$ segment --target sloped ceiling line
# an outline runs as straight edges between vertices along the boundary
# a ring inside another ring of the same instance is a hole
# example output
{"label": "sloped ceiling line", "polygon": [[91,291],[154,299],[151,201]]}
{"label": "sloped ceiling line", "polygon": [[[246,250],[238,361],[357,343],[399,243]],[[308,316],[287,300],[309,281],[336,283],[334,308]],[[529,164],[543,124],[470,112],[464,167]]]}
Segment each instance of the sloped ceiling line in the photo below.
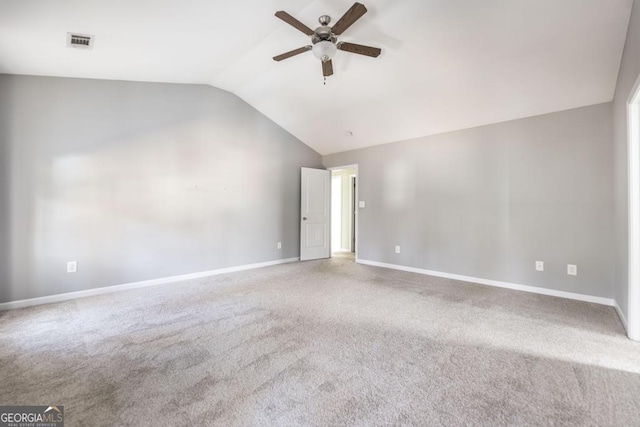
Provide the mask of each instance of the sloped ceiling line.
{"label": "sloped ceiling line", "polygon": [[[0,3],[0,73],[161,82],[209,84],[234,93],[321,154],[326,154],[606,102],[612,100],[633,0],[465,0],[361,0],[370,11],[341,36],[341,40],[384,48],[381,56],[376,59],[339,51],[333,61],[335,73],[323,86],[319,62],[309,52],[278,63],[270,59],[275,55],[309,43],[305,36],[273,16],[277,10],[285,10],[313,29],[320,15],[329,14],[335,21],[354,3],[350,0],[245,0],[241,2],[218,0],[112,0],[108,2],[90,2],[78,0],[5,0]],[[86,51],[66,48],[66,33],[70,31],[96,35],[94,50]]]}

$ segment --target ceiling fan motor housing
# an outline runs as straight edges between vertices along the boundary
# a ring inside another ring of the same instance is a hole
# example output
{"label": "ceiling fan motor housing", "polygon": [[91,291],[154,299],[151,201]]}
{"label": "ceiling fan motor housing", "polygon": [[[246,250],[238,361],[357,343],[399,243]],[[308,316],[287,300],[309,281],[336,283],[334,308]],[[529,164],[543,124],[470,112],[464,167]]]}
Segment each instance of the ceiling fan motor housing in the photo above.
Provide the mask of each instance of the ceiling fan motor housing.
{"label": "ceiling fan motor housing", "polygon": [[331,27],[327,26],[321,26],[315,29],[314,34],[311,38],[313,45],[321,41],[329,41],[336,44],[337,38],[331,31]]}

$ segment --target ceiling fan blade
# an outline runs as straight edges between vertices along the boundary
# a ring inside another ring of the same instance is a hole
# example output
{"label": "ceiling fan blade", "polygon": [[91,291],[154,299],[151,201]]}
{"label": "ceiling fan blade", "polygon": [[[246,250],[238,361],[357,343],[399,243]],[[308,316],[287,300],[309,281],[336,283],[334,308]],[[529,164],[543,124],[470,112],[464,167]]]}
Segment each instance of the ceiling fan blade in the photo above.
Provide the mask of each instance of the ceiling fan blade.
{"label": "ceiling fan blade", "polygon": [[275,13],[275,16],[309,36],[312,36],[314,33],[314,31],[308,27],[286,12],[284,11],[279,11]]}
{"label": "ceiling fan blade", "polygon": [[373,57],[378,57],[381,52],[380,48],[371,47],[352,43],[345,42],[341,42],[337,44],[337,48],[344,51],[358,54]]}
{"label": "ceiling fan blade", "polygon": [[299,54],[303,53],[312,49],[312,46],[305,46],[300,48],[299,48],[273,57],[273,60],[277,61],[281,61],[283,60]]}
{"label": "ceiling fan blade", "polygon": [[333,75],[333,72],[332,61],[330,60],[327,61],[322,63],[323,75],[325,77],[327,77]]}
{"label": "ceiling fan blade", "polygon": [[361,17],[367,12],[366,8],[363,4],[356,2],[336,23],[332,28],[332,32],[336,35],[340,35],[347,29],[352,25]]}

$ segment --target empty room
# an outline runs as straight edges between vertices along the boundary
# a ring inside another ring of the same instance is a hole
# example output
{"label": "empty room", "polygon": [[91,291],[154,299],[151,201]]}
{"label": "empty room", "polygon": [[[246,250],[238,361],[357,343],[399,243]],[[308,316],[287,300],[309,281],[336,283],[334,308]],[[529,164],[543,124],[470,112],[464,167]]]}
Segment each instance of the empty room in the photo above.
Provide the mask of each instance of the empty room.
{"label": "empty room", "polygon": [[203,0],[2,0],[0,10],[0,426],[317,425],[631,426],[640,424],[640,2],[631,0],[254,0],[241,1]]}

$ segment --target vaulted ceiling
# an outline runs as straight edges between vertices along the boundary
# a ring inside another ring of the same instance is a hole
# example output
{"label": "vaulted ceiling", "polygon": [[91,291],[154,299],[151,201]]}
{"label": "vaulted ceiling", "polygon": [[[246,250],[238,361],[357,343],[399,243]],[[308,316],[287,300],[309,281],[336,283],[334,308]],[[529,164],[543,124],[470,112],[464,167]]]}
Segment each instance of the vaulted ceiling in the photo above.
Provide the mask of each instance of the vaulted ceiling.
{"label": "vaulted ceiling", "polygon": [[[307,36],[273,16],[276,11],[285,10],[311,28],[318,26],[318,16],[328,13],[334,22],[354,3],[350,0],[3,0],[0,4],[0,73],[162,82],[208,84],[231,91],[323,155],[325,154],[611,101],[614,91],[633,0],[361,0],[369,11],[339,39],[383,48],[378,59],[338,51],[333,62],[335,73],[324,86],[320,63],[310,52],[276,63],[271,57],[310,43]],[[92,51],[66,48],[67,31],[96,35]]]}

